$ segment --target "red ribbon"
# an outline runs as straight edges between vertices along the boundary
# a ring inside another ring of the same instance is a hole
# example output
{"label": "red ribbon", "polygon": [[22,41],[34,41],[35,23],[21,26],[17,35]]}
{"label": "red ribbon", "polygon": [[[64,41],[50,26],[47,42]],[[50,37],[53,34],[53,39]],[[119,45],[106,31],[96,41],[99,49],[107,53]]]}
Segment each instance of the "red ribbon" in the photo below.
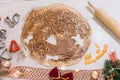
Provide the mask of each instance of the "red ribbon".
{"label": "red ribbon", "polygon": [[61,75],[61,74],[57,67],[53,68],[55,69],[52,69],[50,73],[49,72],[49,76],[53,79],[51,80],[73,80],[73,73],[72,72],[64,74],[65,75]]}
{"label": "red ribbon", "polygon": [[20,50],[20,48],[18,44],[15,40],[12,40],[9,47],[9,52],[16,52]]}

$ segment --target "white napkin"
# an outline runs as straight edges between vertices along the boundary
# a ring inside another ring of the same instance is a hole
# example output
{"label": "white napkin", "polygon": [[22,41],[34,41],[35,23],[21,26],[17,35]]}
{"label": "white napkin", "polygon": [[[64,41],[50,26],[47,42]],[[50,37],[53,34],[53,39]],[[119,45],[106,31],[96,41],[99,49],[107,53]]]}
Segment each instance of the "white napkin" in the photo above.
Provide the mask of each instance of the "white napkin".
{"label": "white napkin", "polygon": [[13,0],[0,0],[0,3],[9,3],[15,1]]}

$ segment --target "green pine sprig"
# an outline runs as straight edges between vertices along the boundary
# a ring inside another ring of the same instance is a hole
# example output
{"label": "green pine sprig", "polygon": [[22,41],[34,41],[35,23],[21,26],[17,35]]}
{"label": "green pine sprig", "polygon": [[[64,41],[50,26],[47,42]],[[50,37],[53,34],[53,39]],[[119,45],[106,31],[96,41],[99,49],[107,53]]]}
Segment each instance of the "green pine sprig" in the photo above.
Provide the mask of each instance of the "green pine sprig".
{"label": "green pine sprig", "polygon": [[104,76],[105,80],[120,80],[120,60],[117,59],[115,62],[113,62],[110,60],[105,60],[104,69]]}
{"label": "green pine sprig", "polygon": [[2,79],[2,74],[3,74],[0,70],[0,80]]}

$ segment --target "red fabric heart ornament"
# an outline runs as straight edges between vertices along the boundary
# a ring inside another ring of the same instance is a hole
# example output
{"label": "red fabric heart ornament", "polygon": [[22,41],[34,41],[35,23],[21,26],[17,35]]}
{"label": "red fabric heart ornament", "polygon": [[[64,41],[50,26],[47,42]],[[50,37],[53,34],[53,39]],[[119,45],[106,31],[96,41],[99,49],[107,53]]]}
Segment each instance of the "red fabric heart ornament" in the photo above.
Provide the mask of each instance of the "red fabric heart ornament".
{"label": "red fabric heart ornament", "polygon": [[73,73],[72,72],[68,73],[65,74],[61,76],[61,74],[57,67],[54,67],[56,68],[52,69],[50,73],[49,72],[49,76],[53,79],[51,80],[73,80]]}

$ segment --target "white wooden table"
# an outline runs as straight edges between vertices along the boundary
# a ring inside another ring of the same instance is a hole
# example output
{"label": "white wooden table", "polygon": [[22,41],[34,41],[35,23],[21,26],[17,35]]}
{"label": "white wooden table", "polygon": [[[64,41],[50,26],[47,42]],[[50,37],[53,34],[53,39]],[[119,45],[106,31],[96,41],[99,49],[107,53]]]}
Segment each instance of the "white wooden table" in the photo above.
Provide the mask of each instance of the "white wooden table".
{"label": "white wooden table", "polygon": [[[98,69],[103,68],[103,66],[105,59],[108,59],[108,55],[109,51],[114,50],[116,50],[117,54],[117,57],[120,58],[120,39],[119,39],[108,29],[96,18],[94,16],[90,11],[86,8],[88,0],[25,0],[27,1],[21,0],[14,0],[14,2],[8,3],[0,3],[0,16],[2,16],[2,18],[5,18],[6,16],[10,16],[14,14],[15,13],[19,13],[21,17],[20,16],[20,21],[18,25],[14,26],[16,27],[12,29],[9,29],[7,25],[3,23],[3,21],[0,22],[0,29],[3,28],[7,30],[7,37],[6,44],[8,48],[9,42],[13,39],[14,39],[18,42],[21,43],[20,39],[21,29],[23,25],[26,18],[28,12],[32,10],[33,8],[38,7],[46,6],[51,4],[58,3],[62,3],[67,5],[75,9],[81,13],[88,22],[90,25],[92,29],[92,42],[90,47],[87,53],[89,52],[93,53],[92,54],[94,58],[95,51],[95,47],[94,44],[96,43],[100,45],[100,46],[102,49],[104,44],[108,44],[108,52],[101,58],[96,62],[91,64],[87,65],[84,64],[84,60],[82,57],[82,60],[77,64],[73,66],[65,67],[62,68],[67,69],[79,69],[77,70],[86,69]],[[96,6],[104,8],[106,11],[107,12],[120,23],[120,9],[119,11],[120,5],[120,0],[92,0]],[[38,63],[30,58],[29,57],[27,52],[25,53],[27,57],[23,62],[22,60],[18,62],[16,60],[16,54],[12,55],[13,59],[12,60],[12,67],[19,66],[27,66],[43,68],[49,68],[44,66],[43,66]],[[5,78],[3,79],[8,80],[10,80],[11,79]],[[1,1],[3,0],[0,0]]]}

